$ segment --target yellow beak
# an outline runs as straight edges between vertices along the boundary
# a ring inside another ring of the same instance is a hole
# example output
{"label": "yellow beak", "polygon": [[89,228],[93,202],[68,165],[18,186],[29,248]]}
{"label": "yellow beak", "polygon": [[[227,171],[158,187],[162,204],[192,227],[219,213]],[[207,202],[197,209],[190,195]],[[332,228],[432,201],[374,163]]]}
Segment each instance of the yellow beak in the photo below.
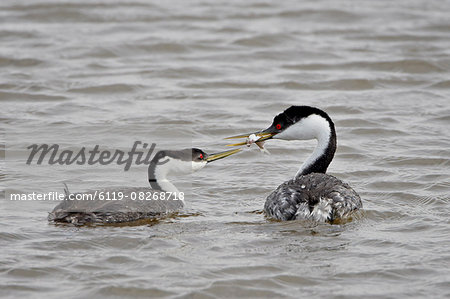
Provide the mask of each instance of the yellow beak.
{"label": "yellow beak", "polygon": [[233,149],[235,150],[230,150],[222,152],[216,153],[209,155],[208,154],[207,160],[206,158],[207,163],[224,158],[239,152],[242,150],[240,149]]}
{"label": "yellow beak", "polygon": [[[267,132],[261,131],[263,132],[259,132],[241,135],[233,136],[225,138],[225,139],[229,139],[248,138],[251,134],[257,135],[255,136],[260,138],[255,142],[259,142],[267,140],[271,138],[278,133],[271,132]],[[247,145],[247,141],[243,142],[226,145],[229,146],[238,146]]]}

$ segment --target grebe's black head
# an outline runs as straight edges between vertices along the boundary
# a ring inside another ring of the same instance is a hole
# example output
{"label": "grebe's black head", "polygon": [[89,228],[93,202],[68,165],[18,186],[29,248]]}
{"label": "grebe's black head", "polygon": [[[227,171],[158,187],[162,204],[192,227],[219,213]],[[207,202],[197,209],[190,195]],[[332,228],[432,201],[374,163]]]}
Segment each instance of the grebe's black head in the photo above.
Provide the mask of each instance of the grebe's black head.
{"label": "grebe's black head", "polygon": [[261,132],[267,132],[274,133],[273,135],[279,134],[285,131],[290,127],[296,124],[309,117],[313,116],[317,116],[324,119],[335,127],[330,118],[324,111],[314,107],[308,106],[291,106],[283,112],[274,117],[272,125],[268,128]]}
{"label": "grebe's black head", "polygon": [[329,116],[323,111],[317,108],[308,106],[292,106],[283,112],[277,115],[269,128],[255,133],[236,136],[228,138],[238,138],[247,137],[247,141],[230,145],[231,146],[246,145],[250,146],[254,142],[262,149],[265,140],[271,139],[298,140],[318,139],[318,144],[312,155],[304,162],[297,175],[302,175],[314,172],[325,173],[333,158],[336,148],[336,134],[334,124]]}
{"label": "grebe's black head", "polygon": [[167,160],[169,158],[185,162],[200,162],[205,161],[208,155],[200,149],[194,148],[187,148],[189,149],[177,150],[162,150],[156,153],[154,157],[151,162],[154,163],[164,164]]}
{"label": "grebe's black head", "polygon": [[[291,106],[283,112],[275,116],[271,125],[271,126],[266,129],[250,134],[245,134],[226,138],[228,139],[248,137],[254,133],[258,138],[257,141],[260,142],[273,138],[277,139],[294,140],[319,139],[321,135],[335,131],[334,124],[329,116],[324,111],[314,107],[308,106]],[[237,143],[236,145],[242,145],[247,143]]]}
{"label": "grebe's black head", "polygon": [[188,173],[200,170],[205,167],[207,163],[227,157],[240,151],[240,149],[231,150],[212,154],[209,155],[201,149],[195,148],[187,148],[189,149],[177,150],[163,150],[156,153],[150,164],[151,168],[157,168],[164,169],[166,173]]}
{"label": "grebe's black head", "polygon": [[154,189],[158,190],[162,189],[168,191],[168,188],[164,188],[157,183],[160,181],[166,180],[166,176],[170,174],[188,174],[199,170],[206,166],[210,162],[224,158],[234,154],[240,151],[240,149],[231,150],[223,152],[208,155],[207,153],[200,149],[196,148],[189,148],[181,150],[163,150],[156,153],[149,166],[148,171],[148,178],[151,185]]}

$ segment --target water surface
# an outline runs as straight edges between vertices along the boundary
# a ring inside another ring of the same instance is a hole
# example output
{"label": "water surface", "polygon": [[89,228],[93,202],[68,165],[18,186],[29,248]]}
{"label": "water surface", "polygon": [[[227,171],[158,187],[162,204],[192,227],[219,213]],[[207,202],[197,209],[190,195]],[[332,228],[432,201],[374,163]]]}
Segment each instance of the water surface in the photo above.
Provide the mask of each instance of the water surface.
{"label": "water surface", "polygon": [[[0,187],[4,191],[0,203],[0,296],[5,297],[261,297],[381,297],[450,297],[449,210],[450,104],[450,26],[448,1],[267,1],[79,1],[1,1],[0,6],[0,112],[3,162],[0,171]],[[224,149],[226,136],[267,128],[275,115],[291,105],[313,105],[326,110],[337,124],[338,150],[328,172],[348,182],[363,197],[364,214],[348,223],[336,225],[269,221],[262,212],[265,197],[281,183],[290,178],[313,149],[315,142],[273,141],[267,143],[271,156],[261,155],[256,148],[246,149],[243,153],[214,163],[191,176],[173,178],[176,185],[189,195],[186,209],[174,217],[131,226],[77,227],[48,224],[46,217],[57,203],[49,201],[9,201],[9,193],[61,191],[65,181],[73,192],[108,186],[146,186],[146,166],[134,166],[127,173],[118,164],[87,166],[25,165],[29,144],[58,143],[64,149],[92,148],[96,143],[106,149],[129,150],[136,140],[157,144],[158,149],[199,147],[210,153]]]}

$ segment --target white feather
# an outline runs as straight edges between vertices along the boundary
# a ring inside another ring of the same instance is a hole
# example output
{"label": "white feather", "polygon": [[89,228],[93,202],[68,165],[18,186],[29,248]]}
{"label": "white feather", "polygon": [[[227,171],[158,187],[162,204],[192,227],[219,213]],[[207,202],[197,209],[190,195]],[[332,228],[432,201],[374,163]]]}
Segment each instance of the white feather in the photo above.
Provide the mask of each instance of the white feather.
{"label": "white feather", "polygon": [[331,134],[331,130],[330,126],[328,122],[325,118],[317,114],[313,114],[305,118],[292,125],[285,130],[278,134],[273,137],[274,139],[293,140],[304,140],[317,139],[318,143],[314,151],[311,155],[302,165],[296,175],[296,176],[303,172],[303,170],[313,164],[318,158],[324,154],[327,148]]}
{"label": "white feather", "polygon": [[193,162],[195,161],[184,161],[179,159],[175,159],[171,157],[167,157],[165,161],[167,162],[158,165],[155,170],[155,177],[163,190],[170,192],[178,192],[177,188],[167,179],[167,176],[173,173],[180,174],[189,174],[199,170],[206,166],[207,162],[205,161]]}
{"label": "white feather", "polygon": [[320,222],[324,222],[332,218],[332,199],[320,198],[319,202],[315,206],[311,212],[307,203],[302,203],[297,206],[296,219],[306,219]]}

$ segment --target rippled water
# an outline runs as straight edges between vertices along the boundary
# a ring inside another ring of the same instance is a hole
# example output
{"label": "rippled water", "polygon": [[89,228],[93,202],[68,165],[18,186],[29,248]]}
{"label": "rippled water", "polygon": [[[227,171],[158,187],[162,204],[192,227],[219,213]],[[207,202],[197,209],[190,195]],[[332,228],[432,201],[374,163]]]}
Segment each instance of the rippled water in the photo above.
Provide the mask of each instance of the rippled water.
{"label": "rippled water", "polygon": [[[448,1],[169,1],[15,1],[0,2],[0,112],[2,141],[0,183],[3,194],[0,203],[0,295],[15,297],[215,297],[391,297],[450,297],[449,211],[450,103],[450,25]],[[75,192],[105,186],[146,186],[146,166],[134,166],[127,173],[118,165],[73,166],[26,165],[27,146],[34,143],[60,144],[65,150],[100,145],[106,149],[129,150],[135,140],[157,143],[157,148],[199,147],[210,153],[224,148],[224,137],[267,127],[275,115],[291,105],[315,105],[327,111],[337,124],[338,152],[328,171],[349,183],[362,196],[365,213],[350,223],[335,225],[269,221],[262,213],[265,197],[282,182],[290,178],[312,150],[315,142],[267,142],[271,156],[261,155],[256,148],[215,163],[189,177],[176,177],[175,184],[189,194],[186,210],[174,217],[132,226],[76,227],[49,224],[45,218],[57,203],[48,201],[9,201],[9,193],[62,191],[63,181]]]}

